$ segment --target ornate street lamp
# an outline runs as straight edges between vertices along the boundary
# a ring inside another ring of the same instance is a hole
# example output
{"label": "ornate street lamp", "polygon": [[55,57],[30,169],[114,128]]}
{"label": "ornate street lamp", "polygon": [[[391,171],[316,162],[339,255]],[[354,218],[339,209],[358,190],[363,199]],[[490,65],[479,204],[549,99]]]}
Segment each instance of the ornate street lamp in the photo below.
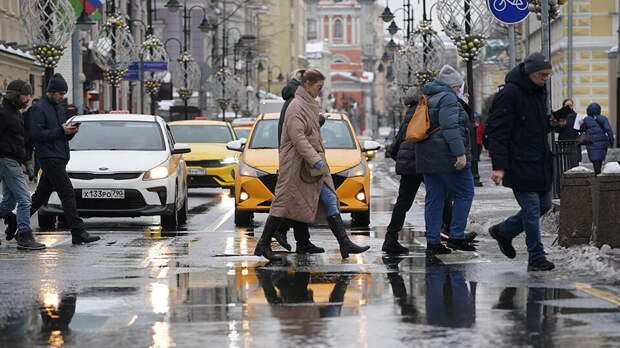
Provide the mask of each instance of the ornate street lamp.
{"label": "ornate street lamp", "polygon": [[[140,53],[143,62],[168,62],[169,58],[162,41],[157,37],[150,33],[140,47]],[[161,86],[163,80],[167,73],[167,70],[163,71],[147,71],[144,76],[145,82],[146,90],[151,96],[151,100],[154,100]],[[154,114],[155,110],[151,109],[151,114]]]}
{"label": "ornate street lamp", "polygon": [[110,12],[103,27],[94,40],[94,46],[93,55],[95,62],[103,71],[104,78],[112,87],[112,109],[116,109],[116,89],[120,84],[126,73],[130,64],[135,61],[138,51],[131,33],[128,26],[120,14]]}
{"label": "ornate street lamp", "polygon": [[20,17],[24,30],[25,35],[35,57],[45,68],[45,87],[53,74],[53,70],[62,56],[66,47],[65,45],[71,37],[75,24],[74,19],[75,19],[73,7],[68,0],[22,0],[20,3]]}
{"label": "ornate street lamp", "polygon": [[441,39],[438,35],[436,31],[432,29],[430,21],[422,21],[418,27],[413,32],[407,45],[396,52],[394,62],[394,67],[396,71],[396,77],[399,84],[403,88],[403,92],[410,87],[417,85],[422,85],[436,77],[444,62],[445,48]]}
{"label": "ornate street lamp", "polygon": [[188,101],[192,96],[194,91],[198,90],[200,83],[201,75],[199,66],[195,61],[193,57],[189,52],[185,51],[180,54],[172,64],[172,82],[177,91],[177,93],[184,103],[184,118],[188,119],[187,111]]}
{"label": "ornate street lamp", "polygon": [[[549,0],[549,21],[554,20],[559,17],[560,11],[560,6],[566,4],[567,0]],[[529,11],[535,13],[538,20],[542,19],[541,11],[542,13],[542,0],[527,0],[529,4]]]}
{"label": "ornate street lamp", "polygon": [[215,77],[216,82],[214,87],[216,100],[222,110],[222,117],[225,122],[226,117],[225,113],[232,100],[235,89],[236,91],[235,82],[231,71],[228,67],[223,67],[216,72]]}
{"label": "ornate street lamp", "polygon": [[[473,114],[475,110],[474,83],[473,78],[473,60],[477,58],[479,52],[485,44],[485,39],[490,29],[493,22],[485,0],[439,0],[437,3],[439,13],[438,17],[444,31],[453,42],[457,49],[457,52],[466,63],[467,69],[467,82],[469,97],[469,106]],[[476,186],[482,186],[478,170],[477,146],[475,129],[473,119],[473,115],[470,115],[471,121],[470,133],[471,137],[472,165],[472,172]]]}

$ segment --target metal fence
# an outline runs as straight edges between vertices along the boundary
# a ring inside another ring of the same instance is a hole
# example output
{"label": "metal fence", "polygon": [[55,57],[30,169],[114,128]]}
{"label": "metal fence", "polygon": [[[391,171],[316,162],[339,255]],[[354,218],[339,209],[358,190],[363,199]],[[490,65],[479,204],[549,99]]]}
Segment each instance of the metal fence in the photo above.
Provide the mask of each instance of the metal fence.
{"label": "metal fence", "polygon": [[560,198],[561,184],[561,180],[562,174],[566,171],[579,165],[578,152],[580,149],[575,141],[553,141],[552,150],[554,157],[553,193],[553,198],[555,199]]}

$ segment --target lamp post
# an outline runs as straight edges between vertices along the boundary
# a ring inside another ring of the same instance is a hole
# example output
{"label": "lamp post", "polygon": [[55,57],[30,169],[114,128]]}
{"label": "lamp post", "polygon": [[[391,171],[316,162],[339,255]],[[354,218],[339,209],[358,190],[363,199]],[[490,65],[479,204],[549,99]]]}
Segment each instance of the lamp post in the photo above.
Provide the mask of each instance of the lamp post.
{"label": "lamp post", "polygon": [[[469,95],[469,105],[472,115],[475,111],[475,94],[473,76],[473,60],[477,58],[479,52],[484,45],[486,36],[491,26],[491,15],[484,0],[439,0],[437,4],[439,13],[438,17],[444,31],[453,42],[457,49],[457,52],[466,63],[467,71],[467,83]],[[472,173],[474,177],[474,182],[476,186],[482,186],[478,170],[477,144],[476,139],[475,124],[470,114],[470,132],[472,160]]]}
{"label": "lamp post", "polygon": [[71,4],[68,0],[22,0],[20,3],[20,17],[24,30],[25,35],[36,59],[45,67],[44,84],[44,89],[54,72],[54,70],[63,54],[66,47],[66,44],[71,37],[75,25],[74,16],[65,14],[72,14],[74,10]]}

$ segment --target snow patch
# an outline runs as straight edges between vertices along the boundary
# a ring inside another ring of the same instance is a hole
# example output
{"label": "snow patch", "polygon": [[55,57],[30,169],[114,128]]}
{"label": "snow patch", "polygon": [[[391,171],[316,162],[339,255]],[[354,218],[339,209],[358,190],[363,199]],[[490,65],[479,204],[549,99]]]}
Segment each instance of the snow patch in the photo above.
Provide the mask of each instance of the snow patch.
{"label": "snow patch", "polygon": [[586,167],[582,166],[578,166],[576,167],[569,169],[571,170],[566,171],[566,173],[593,173],[594,171]]}
{"label": "snow patch", "polygon": [[620,174],[620,163],[616,162],[610,162],[606,164],[605,164],[604,168],[602,172],[604,174]]}
{"label": "snow patch", "polygon": [[596,280],[606,284],[620,284],[620,270],[615,268],[610,260],[609,247],[599,249],[594,246],[578,246],[567,248],[557,246],[546,248],[548,253],[554,255],[550,258],[558,265],[562,265],[562,268],[569,270],[574,274],[576,278],[582,275],[591,278],[596,282]]}

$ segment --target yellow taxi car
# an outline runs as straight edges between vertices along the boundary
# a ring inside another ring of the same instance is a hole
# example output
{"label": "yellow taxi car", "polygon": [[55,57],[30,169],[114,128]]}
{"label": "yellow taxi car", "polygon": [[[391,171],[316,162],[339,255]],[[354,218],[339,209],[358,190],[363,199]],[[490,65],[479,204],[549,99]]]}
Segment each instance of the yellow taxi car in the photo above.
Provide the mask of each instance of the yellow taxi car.
{"label": "yellow taxi car", "polygon": [[191,144],[191,152],[184,155],[188,173],[188,186],[193,188],[212,187],[219,187],[232,189],[234,182],[233,172],[238,162],[238,153],[228,150],[226,144],[237,139],[237,138],[229,122],[205,120],[170,121],[168,124],[176,142]]}
{"label": "yellow taxi car", "polygon": [[247,139],[253,125],[256,120],[256,117],[244,117],[240,118],[237,118],[232,121],[232,126],[238,139],[245,138]]}
{"label": "yellow taxi car", "polygon": [[[259,116],[247,140],[232,141],[226,147],[231,150],[242,152],[235,175],[235,225],[240,226],[250,226],[254,212],[268,212],[273,198],[277,179],[277,171],[279,166],[277,133],[279,114],[264,114]],[[326,150],[326,157],[340,203],[341,212],[351,213],[353,227],[368,227],[370,220],[370,171],[363,153],[367,151],[377,151],[381,145],[373,141],[359,143],[347,116],[339,114],[326,114],[326,122],[321,128],[321,133]]]}

